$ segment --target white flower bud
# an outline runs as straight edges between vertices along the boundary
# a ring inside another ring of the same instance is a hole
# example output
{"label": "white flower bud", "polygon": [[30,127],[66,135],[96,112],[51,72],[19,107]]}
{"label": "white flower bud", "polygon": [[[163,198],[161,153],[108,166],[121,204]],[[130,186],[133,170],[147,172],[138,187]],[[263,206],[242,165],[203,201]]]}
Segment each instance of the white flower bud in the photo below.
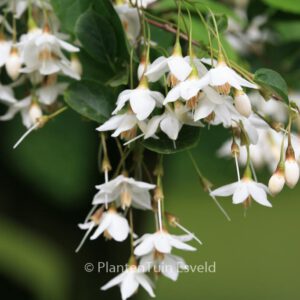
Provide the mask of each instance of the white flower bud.
{"label": "white flower bud", "polygon": [[21,64],[21,59],[17,49],[13,48],[7,60],[6,65],[6,70],[8,74],[11,78],[12,80],[16,80],[18,77],[20,73]]}
{"label": "white flower bud", "polygon": [[290,188],[294,188],[297,183],[299,179],[299,166],[297,162],[294,158],[287,158],[285,162],[285,177],[286,183]]}
{"label": "white flower bud", "polygon": [[137,73],[138,75],[138,79],[140,80],[145,72],[146,65],[145,62],[141,62],[138,67]]}
{"label": "white flower bud", "polygon": [[77,56],[73,55],[71,59],[71,63],[70,66],[73,71],[80,76],[82,75],[83,70],[82,65],[80,61]]}
{"label": "white flower bud", "polygon": [[271,177],[268,184],[269,189],[272,195],[276,195],[281,192],[283,188],[285,183],[285,179],[283,173],[279,171],[276,171]]}
{"label": "white flower bud", "polygon": [[33,125],[34,124],[38,121],[38,119],[42,117],[43,114],[41,109],[39,105],[35,102],[33,103],[32,103],[29,109],[29,117]]}
{"label": "white flower bud", "polygon": [[246,117],[249,117],[252,112],[252,109],[250,100],[248,96],[242,91],[238,91],[235,96],[234,101],[236,110],[242,115]]}

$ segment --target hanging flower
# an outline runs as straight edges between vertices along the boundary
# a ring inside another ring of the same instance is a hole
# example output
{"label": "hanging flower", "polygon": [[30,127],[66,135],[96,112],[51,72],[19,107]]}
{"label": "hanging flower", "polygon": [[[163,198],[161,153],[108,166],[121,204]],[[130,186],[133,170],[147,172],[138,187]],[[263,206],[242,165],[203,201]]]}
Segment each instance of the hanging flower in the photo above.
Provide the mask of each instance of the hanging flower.
{"label": "hanging flower", "polygon": [[120,206],[124,209],[131,206],[135,208],[142,209],[152,209],[151,204],[151,199],[149,190],[154,189],[155,185],[140,181],[136,181],[135,179],[127,177],[123,175],[119,175],[114,179],[106,183],[96,186],[99,191],[95,196],[93,201],[93,205],[95,205],[114,202],[116,206]]}
{"label": "hanging flower", "polygon": [[146,290],[151,297],[155,297],[153,290],[153,284],[149,277],[142,272],[135,264],[131,264],[125,271],[114,278],[105,285],[101,287],[101,290],[106,290],[114,286],[119,285],[121,293],[122,300],[125,300],[132,296],[137,290],[140,285]]}
{"label": "hanging flower", "polygon": [[148,254],[154,250],[156,250],[161,253],[170,253],[173,247],[179,249],[189,251],[194,251],[197,249],[185,243],[185,242],[193,239],[193,236],[189,235],[184,235],[178,236],[169,234],[168,231],[160,230],[153,234],[145,234],[140,238],[134,242],[135,247],[134,254],[138,256],[142,256]]}

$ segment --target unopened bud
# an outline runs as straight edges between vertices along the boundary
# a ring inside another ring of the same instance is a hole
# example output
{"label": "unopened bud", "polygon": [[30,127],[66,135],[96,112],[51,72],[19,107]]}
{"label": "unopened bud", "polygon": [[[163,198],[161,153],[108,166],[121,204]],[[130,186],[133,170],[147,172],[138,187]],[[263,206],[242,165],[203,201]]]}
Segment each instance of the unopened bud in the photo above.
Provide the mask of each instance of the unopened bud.
{"label": "unopened bud", "polygon": [[30,105],[29,112],[28,112],[30,120],[31,120],[32,124],[34,124],[39,121],[39,120],[42,116],[43,114],[41,109],[38,103],[34,102]]}
{"label": "unopened bud", "polygon": [[268,184],[269,189],[272,195],[276,195],[281,192],[283,188],[285,183],[285,179],[283,171],[279,170],[276,170],[276,171],[271,177]]}
{"label": "unopened bud", "polygon": [[7,60],[6,65],[6,69],[7,73],[10,77],[12,80],[16,80],[18,77],[20,73],[21,63],[21,59],[17,49],[15,48],[13,48]]}
{"label": "unopened bud", "polygon": [[290,188],[294,188],[297,183],[299,179],[299,166],[297,162],[294,158],[287,158],[285,162],[285,179],[286,183]]}
{"label": "unopened bud", "polygon": [[252,112],[252,109],[250,100],[248,96],[242,91],[237,91],[235,95],[234,101],[236,110],[242,115],[246,117],[249,117]]}

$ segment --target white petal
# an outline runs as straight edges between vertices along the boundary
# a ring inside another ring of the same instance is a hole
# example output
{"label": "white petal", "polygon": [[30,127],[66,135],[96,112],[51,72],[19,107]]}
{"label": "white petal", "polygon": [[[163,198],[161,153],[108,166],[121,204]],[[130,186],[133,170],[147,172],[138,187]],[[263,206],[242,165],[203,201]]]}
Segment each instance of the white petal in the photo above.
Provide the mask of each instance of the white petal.
{"label": "white petal", "polygon": [[167,58],[162,56],[158,58],[147,68],[147,70],[145,74],[148,78],[150,82],[154,82],[160,79],[160,78],[164,73],[168,71],[168,69]]}
{"label": "white petal", "polygon": [[196,251],[197,249],[187,244],[186,244],[178,239],[177,238],[176,236],[171,236],[169,239],[169,241],[173,247],[177,248],[178,249],[189,251]]}
{"label": "white petal", "polygon": [[157,250],[162,253],[170,253],[172,248],[170,243],[168,239],[168,234],[162,233],[156,233],[154,239],[153,238],[154,245]]}
{"label": "white petal", "polygon": [[147,125],[145,132],[144,140],[145,139],[152,137],[156,132],[161,121],[164,116],[163,115],[161,116],[156,116],[150,119],[150,120]]}
{"label": "white petal", "polygon": [[120,242],[124,241],[127,237],[129,233],[130,230],[127,219],[121,216],[116,213],[111,213],[112,217],[110,224],[107,229],[108,232],[114,240]]}
{"label": "white petal", "polygon": [[112,114],[115,114],[121,110],[129,99],[130,97],[131,92],[132,94],[132,90],[125,90],[123,91],[119,94],[116,104],[117,104],[117,106],[115,110],[114,110]]}
{"label": "white petal", "polygon": [[246,200],[249,195],[249,190],[248,192],[247,184],[241,182],[236,189],[233,195],[233,204],[238,204],[242,203]]}
{"label": "white petal", "polygon": [[182,126],[182,125],[176,118],[169,114],[167,116],[163,118],[160,124],[160,127],[163,132],[167,134],[170,139],[175,140],[177,139],[179,132]]}
{"label": "white petal", "polygon": [[104,131],[115,130],[119,126],[122,121],[124,117],[124,115],[117,115],[112,117],[103,124],[96,129],[98,131]]}
{"label": "white petal", "polygon": [[202,98],[204,99],[200,99],[200,101],[196,109],[195,108],[194,116],[194,120],[197,121],[207,117],[208,116],[214,111],[215,105],[215,104],[210,101],[206,98]]}
{"label": "white petal", "polygon": [[178,80],[183,81],[186,79],[191,72],[192,70],[191,66],[185,61],[183,57],[179,56],[172,56],[168,58],[168,64],[170,71]]}
{"label": "white petal", "polygon": [[174,102],[180,98],[180,86],[178,85],[176,86],[169,91],[163,103],[164,105],[170,102]]}
{"label": "white petal", "polygon": [[240,183],[236,182],[231,184],[226,185],[214,190],[214,191],[211,192],[212,197],[213,196],[220,196],[225,197],[233,194],[239,184]]}
{"label": "white petal", "polygon": [[156,296],[155,295],[153,291],[152,285],[153,285],[150,279],[144,274],[140,273],[136,275],[136,279],[139,283],[148,293],[152,298]]}
{"label": "white petal", "polygon": [[103,286],[102,285],[101,290],[105,290],[104,291],[110,288],[119,284],[123,281],[124,277],[126,277],[127,273],[126,271],[118,275],[111,280]]}
{"label": "white petal", "polygon": [[251,182],[249,183],[248,184],[248,188],[250,193],[252,197],[256,202],[260,204],[268,207],[272,207],[272,204],[268,201],[266,192],[265,191],[265,190],[258,186],[257,185],[255,182]]}
{"label": "white petal", "polygon": [[146,238],[135,248],[134,253],[135,255],[140,256],[150,253],[152,251],[154,247],[153,240],[153,236],[151,235]]}
{"label": "white petal", "polygon": [[133,111],[135,113],[138,120],[144,120],[151,114],[155,107],[155,101],[150,95],[148,90],[141,89],[137,89],[132,92],[130,96],[130,104]]}
{"label": "white petal", "polygon": [[139,283],[137,281],[132,271],[129,271],[127,275],[123,280],[120,286],[121,292],[122,300],[125,300],[132,296],[136,291],[138,288]]}
{"label": "white petal", "polygon": [[94,233],[90,238],[91,240],[95,240],[97,238],[107,229],[110,224],[112,220],[111,215],[108,213],[103,213],[103,217],[101,218],[99,226],[97,228]]}

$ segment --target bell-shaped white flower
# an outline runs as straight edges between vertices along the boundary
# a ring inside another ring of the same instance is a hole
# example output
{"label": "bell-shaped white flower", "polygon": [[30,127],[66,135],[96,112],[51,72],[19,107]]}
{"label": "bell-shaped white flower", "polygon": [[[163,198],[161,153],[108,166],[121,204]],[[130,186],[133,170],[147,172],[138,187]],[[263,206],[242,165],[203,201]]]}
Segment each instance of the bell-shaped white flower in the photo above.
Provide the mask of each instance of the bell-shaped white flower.
{"label": "bell-shaped white flower", "polygon": [[109,131],[114,130],[112,137],[116,137],[120,135],[121,137],[122,138],[126,140],[130,140],[136,137],[137,130],[138,128],[143,132],[145,131],[146,127],[146,123],[143,121],[138,120],[136,116],[133,112],[129,110],[129,111],[125,112],[125,113],[114,116],[113,116],[95,130],[100,131]]}
{"label": "bell-shaped white flower", "polygon": [[268,187],[272,195],[276,195],[281,192],[283,188],[285,183],[285,179],[284,174],[281,170],[277,170],[270,178],[269,180]]}
{"label": "bell-shaped white flower", "polygon": [[121,294],[122,300],[125,300],[132,296],[138,289],[140,284],[148,293],[151,297],[155,297],[153,290],[154,285],[148,276],[143,273],[136,265],[132,264],[125,271],[114,278],[108,282],[108,283],[101,287],[101,290],[106,290],[117,285],[120,287]]}
{"label": "bell-shaped white flower", "polygon": [[237,182],[232,183],[219,188],[211,192],[211,196],[216,196],[226,197],[232,195],[233,204],[237,204],[244,203],[248,200],[249,197],[258,203],[264,206],[273,207],[267,198],[267,193],[269,192],[268,187],[261,183],[256,182],[252,180],[252,179],[248,177],[244,177],[243,179]]}
{"label": "bell-shaped white flower", "polygon": [[145,130],[145,134],[144,139],[150,138],[151,137],[155,137],[155,133],[158,131],[159,127],[163,133],[164,132],[170,139],[175,141],[178,137],[180,131],[184,125],[194,126],[199,127],[204,126],[199,122],[194,122],[192,114],[187,107],[180,103],[176,101],[174,110],[173,110],[167,106],[166,110],[163,114],[159,116],[155,116],[149,121]]}
{"label": "bell-shaped white flower", "polygon": [[133,8],[130,4],[124,3],[126,4],[118,4],[114,5],[114,7],[123,25],[124,30],[128,38],[131,42],[134,42],[138,37],[140,33],[141,29],[140,21],[139,16],[138,9],[134,7]]}
{"label": "bell-shaped white flower", "polygon": [[43,75],[48,75],[60,72],[75,79],[80,79],[80,77],[77,73],[72,70],[70,61],[66,58],[62,51],[63,50],[73,53],[74,52],[78,52],[80,49],[60,39],[56,36],[50,32],[49,28],[46,26],[44,30],[36,29],[21,38],[19,45],[22,52],[22,57],[26,67],[20,70],[25,73],[30,73],[37,70]]}
{"label": "bell-shaped white flower", "polygon": [[36,94],[38,97],[40,102],[46,105],[50,105],[54,103],[57,99],[60,94],[61,96],[68,86],[68,85],[69,84],[60,82],[61,83],[53,82],[55,83],[49,82],[51,83],[47,83],[36,90]]}
{"label": "bell-shaped white flower", "polygon": [[9,107],[5,115],[0,116],[0,121],[7,121],[12,119],[16,114],[20,112],[21,114],[23,125],[27,128],[29,128],[36,124],[39,118],[42,117],[42,111],[40,107],[36,101],[33,101],[32,96],[28,96],[22,100],[18,101],[17,100],[13,102],[8,104]]}
{"label": "bell-shaped white flower", "polygon": [[93,205],[95,205],[114,202],[116,206],[120,206],[124,209],[131,206],[135,208],[142,209],[152,209],[151,205],[151,201],[150,190],[155,188],[155,185],[140,181],[136,181],[134,178],[130,178],[123,175],[118,175],[115,179],[111,180],[106,183],[96,186],[99,191],[95,196],[93,201]]}
{"label": "bell-shaped white flower", "polygon": [[140,238],[135,241],[134,244],[136,246],[134,250],[134,254],[138,256],[142,256],[148,254],[154,250],[155,250],[161,253],[171,253],[172,247],[179,249],[189,251],[194,251],[197,249],[185,243],[185,242],[193,239],[193,236],[189,235],[182,235],[178,236],[169,234],[168,232],[163,230],[159,230],[153,234],[145,234]]}
{"label": "bell-shaped white flower", "polygon": [[237,90],[237,91],[234,98],[234,102],[236,110],[242,115],[246,117],[248,117],[250,116],[252,112],[252,108],[250,100],[248,96],[242,91]]}
{"label": "bell-shaped white flower", "polygon": [[[121,242],[125,240],[128,236],[130,229],[127,219],[117,212],[114,208],[110,208],[107,212],[103,212],[99,221],[99,222],[98,226],[93,234],[90,238],[92,240],[97,239],[103,232],[106,237],[114,239],[116,241]],[[85,224],[80,226],[81,229],[86,229],[90,228],[91,224]]]}
{"label": "bell-shaped white flower", "polygon": [[221,93],[225,94],[229,94],[231,87],[233,87],[238,90],[242,90],[242,87],[246,87],[254,89],[259,88],[254,84],[241,77],[238,73],[231,68],[227,66],[224,60],[220,60],[216,66],[211,68],[201,79],[201,86],[203,87],[207,85],[210,85],[218,88]]}
{"label": "bell-shaped white flower", "polygon": [[294,157],[287,157],[287,158],[285,161],[284,173],[285,177],[286,184],[291,188],[294,188],[297,183],[298,183],[299,179],[299,175],[300,175],[298,162],[296,161]]}
{"label": "bell-shaped white flower", "polygon": [[14,47],[12,47],[9,55],[7,59],[6,58],[6,63],[5,65],[7,73],[10,77],[12,80],[16,80],[18,77],[19,76],[22,63],[21,57],[20,57],[18,49]]}
{"label": "bell-shaped white flower", "polygon": [[173,53],[169,58],[162,56],[158,58],[149,66],[148,66],[147,70],[145,74],[149,80],[149,81],[154,82],[160,79],[166,72],[170,72],[171,80],[174,83],[171,85],[175,85],[175,81],[184,81],[188,77],[192,70],[192,68],[186,60],[182,57],[180,44],[176,42]]}
{"label": "bell-shaped white flower", "polygon": [[124,90],[119,96],[116,103],[117,105],[116,109],[114,110],[112,114],[116,114],[123,108],[125,104],[129,101],[131,109],[135,113],[138,120],[142,121],[149,117],[156,106],[161,108],[164,97],[161,93],[155,91],[151,91],[148,87],[147,81],[145,77],[140,80],[141,81],[139,85],[136,89],[130,90]]}
{"label": "bell-shaped white flower", "polygon": [[139,266],[143,267],[145,270],[149,271],[153,268],[155,273],[159,272],[160,273],[164,275],[166,277],[174,281],[178,280],[179,272],[182,270],[187,270],[188,268],[183,258],[180,257],[175,255],[163,253],[160,253],[156,251],[153,251],[153,252],[144,256],[142,256],[140,261]]}
{"label": "bell-shaped white flower", "polygon": [[3,36],[2,37],[0,32],[0,54],[1,52],[0,59],[0,67],[1,67],[5,65],[9,57],[11,51],[12,43],[13,42],[5,40]]}
{"label": "bell-shaped white flower", "polygon": [[12,104],[16,102],[16,98],[15,100],[13,89],[9,86],[0,84],[0,102],[2,102],[6,104]]}

